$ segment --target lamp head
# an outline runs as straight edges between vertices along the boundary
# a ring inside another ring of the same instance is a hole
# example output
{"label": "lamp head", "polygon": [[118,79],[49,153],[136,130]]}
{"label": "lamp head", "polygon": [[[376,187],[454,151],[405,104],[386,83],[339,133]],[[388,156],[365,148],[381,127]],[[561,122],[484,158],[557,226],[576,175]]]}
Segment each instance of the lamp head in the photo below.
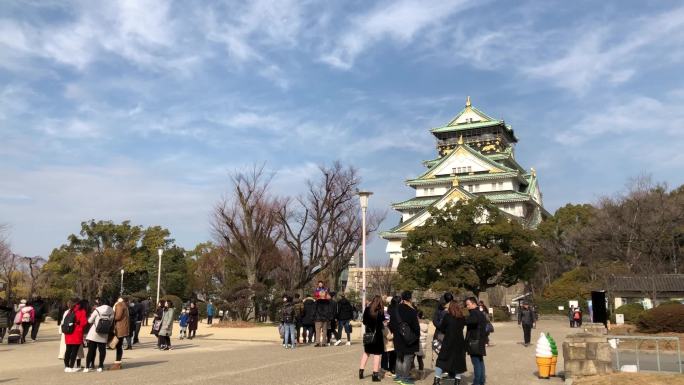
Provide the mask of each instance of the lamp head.
{"label": "lamp head", "polygon": [[158,256],[161,257],[163,253],[163,249],[162,248],[158,248],[157,250],[158,252]]}
{"label": "lamp head", "polygon": [[360,205],[362,209],[366,209],[368,206],[368,200],[369,198],[373,193],[369,191],[358,191],[357,194],[359,195],[360,201]]}

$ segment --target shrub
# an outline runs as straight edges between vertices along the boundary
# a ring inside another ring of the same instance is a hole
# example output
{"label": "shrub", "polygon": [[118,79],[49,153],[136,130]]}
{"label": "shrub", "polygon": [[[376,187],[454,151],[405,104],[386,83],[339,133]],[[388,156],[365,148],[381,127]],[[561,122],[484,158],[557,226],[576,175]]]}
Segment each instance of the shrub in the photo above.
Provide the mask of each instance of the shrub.
{"label": "shrub", "polygon": [[560,300],[565,303],[560,304],[567,306],[567,299],[578,299],[586,297],[591,289],[591,277],[589,269],[584,267],[579,267],[577,268],[566,272],[544,289],[543,296],[545,299],[552,300]]}
{"label": "shrub", "polygon": [[493,307],[493,321],[496,322],[506,322],[511,321],[511,315],[508,308],[505,306],[500,306],[498,307]]}
{"label": "shrub", "polygon": [[668,305],[675,305],[682,304],[682,302],[674,300],[670,300],[663,302],[657,305],[659,306]]}
{"label": "shrub", "polygon": [[615,314],[624,314],[624,319],[626,323],[632,323],[630,324],[636,323],[639,317],[644,311],[644,309],[642,305],[638,303],[634,303],[630,304],[626,304],[616,308],[611,317],[612,322],[615,322]]}
{"label": "shrub", "polygon": [[672,332],[683,333],[684,331],[684,305],[680,304],[665,304],[644,312],[638,317],[637,326],[639,331],[647,333]]}

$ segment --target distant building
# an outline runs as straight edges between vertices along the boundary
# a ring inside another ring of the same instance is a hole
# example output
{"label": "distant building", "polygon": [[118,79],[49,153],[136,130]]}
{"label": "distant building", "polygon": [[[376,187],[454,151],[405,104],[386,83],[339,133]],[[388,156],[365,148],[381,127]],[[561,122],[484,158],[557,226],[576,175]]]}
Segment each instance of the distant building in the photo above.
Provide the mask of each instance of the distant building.
{"label": "distant building", "polygon": [[[613,299],[615,308],[619,307],[626,304],[639,303],[643,305],[645,309],[649,309],[663,302],[672,301],[678,301],[684,303],[684,274],[662,274],[649,277],[613,277],[610,281],[611,295]],[[652,296],[655,291],[655,304],[652,298]]]}
{"label": "distant building", "polygon": [[430,129],[436,140],[437,158],[422,162],[426,169],[422,175],[404,182],[415,190],[416,197],[391,205],[402,214],[399,225],[382,233],[381,237],[388,241],[386,250],[395,269],[398,265],[403,253],[401,244],[411,230],[424,224],[429,217],[429,208],[441,209],[454,201],[472,199],[479,196],[484,196],[503,212],[511,217],[519,219],[525,227],[535,228],[549,214],[543,206],[537,175],[534,169],[526,170],[516,161],[514,148],[518,140],[512,128],[502,120],[494,119],[472,106],[468,96],[464,109],[445,126]]}

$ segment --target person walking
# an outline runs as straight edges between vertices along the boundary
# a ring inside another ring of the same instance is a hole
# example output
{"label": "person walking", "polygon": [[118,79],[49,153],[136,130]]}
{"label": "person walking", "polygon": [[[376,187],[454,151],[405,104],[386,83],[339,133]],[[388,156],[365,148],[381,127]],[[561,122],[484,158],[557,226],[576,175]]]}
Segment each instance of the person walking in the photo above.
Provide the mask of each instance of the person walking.
{"label": "person walking", "polygon": [[[112,307],[106,304],[102,304],[93,310],[87,322],[91,325],[88,331],[86,338],[88,349],[86,360],[86,365],[84,372],[94,371],[101,372],[104,370],[104,363],[106,356],[107,344],[110,333],[114,326],[114,311]],[[95,369],[95,356],[98,355],[99,360],[97,369]]]}
{"label": "person walking", "polygon": [[359,372],[359,379],[363,379],[365,367],[370,356],[373,356],[373,367],[372,382],[380,382],[380,365],[381,357],[384,352],[383,330],[384,328],[384,314],[382,300],[377,294],[363,312],[362,321],[365,327],[365,333],[363,337],[364,352],[361,357]]}
{"label": "person walking", "polygon": [[296,346],[295,313],[294,305],[292,301],[292,297],[285,295],[283,298],[283,306],[281,312],[281,323],[284,330],[283,343],[283,348],[290,348],[294,349]]}
{"label": "person walking", "polygon": [[139,344],[139,338],[140,330],[143,324],[144,319],[146,318],[146,314],[145,309],[141,301],[137,300],[135,304],[135,311],[137,316],[135,320],[135,329],[134,333],[133,344]]}
{"label": "person walking", "polygon": [[6,299],[0,299],[0,345],[3,341],[4,337],[7,332],[11,327],[13,322],[12,317],[13,310],[12,307],[8,306]]}
{"label": "person walking", "polygon": [[189,335],[188,339],[193,339],[196,335],[198,327],[199,317],[199,312],[195,302],[191,302],[189,308],[189,319],[188,323]]}
{"label": "person walking", "polygon": [[301,314],[303,331],[302,338],[302,342],[309,344],[313,343],[315,333],[314,329],[315,323],[315,316],[316,302],[311,296],[307,296],[304,300],[302,306],[302,316]]}
{"label": "person walking", "polygon": [[337,341],[340,341],[340,335],[337,331],[337,324],[338,304],[335,298],[336,296],[336,292],[332,291],[328,293],[330,294],[331,313],[331,318],[330,322],[328,326],[327,335],[328,344],[330,345],[333,341],[333,337],[335,341],[335,346],[338,345]]}
{"label": "person walking", "polygon": [[44,322],[47,311],[46,305],[44,301],[41,296],[37,296],[31,304],[34,310],[34,320],[31,326],[31,338],[34,343],[37,339],[38,333],[42,322]]}
{"label": "person walking", "polygon": [[26,300],[22,298],[18,307],[15,317],[15,324],[20,325],[22,329],[21,340],[21,344],[24,344],[26,341],[26,337],[34,321],[35,317],[35,312],[32,306],[28,305]]}
{"label": "person walking", "polygon": [[127,301],[123,298],[120,297],[117,301],[113,308],[114,312],[114,333],[113,338],[117,339],[114,347],[116,350],[116,358],[114,363],[110,368],[110,370],[120,370],[122,367],[123,347],[124,339],[126,339],[129,334],[130,329],[129,312]]}
{"label": "person walking", "polygon": [[[341,297],[337,305],[337,313],[336,317],[338,321],[338,330],[337,332],[338,340],[335,344],[336,346],[342,343],[341,335],[343,328],[347,338],[346,346],[351,346],[351,321],[353,317],[354,312],[354,308],[344,294],[341,294]],[[379,304],[382,308],[382,299]]]}
{"label": "person walking", "polygon": [[466,345],[467,351],[470,356],[474,374],[473,385],[485,385],[485,369],[484,356],[486,356],[485,335],[486,337],[486,318],[479,309],[478,303],[476,297],[469,297],[465,302],[469,313],[466,319],[467,330],[466,335]]}
{"label": "person walking", "polygon": [[465,326],[465,320],[463,307],[457,301],[451,301],[447,306],[447,313],[443,316],[438,329],[444,336],[440,350],[435,365],[435,376],[433,385],[441,385],[442,373],[447,372],[449,378],[454,380],[455,385],[461,384],[461,374],[467,371],[465,356],[466,356],[465,341],[463,333]]}
{"label": "person walking", "polygon": [[215,307],[213,304],[212,300],[209,300],[209,302],[207,305],[206,311],[207,313],[207,323],[208,325],[212,325],[213,320],[215,313]]}
{"label": "person walking", "polygon": [[[390,315],[390,327],[394,336],[394,348],[397,356],[396,363],[396,376],[395,381],[405,385],[415,383],[410,375],[410,371],[415,355],[419,349],[419,343],[420,329],[417,312],[411,303],[412,295],[411,291],[404,291],[401,295],[401,301]],[[406,330],[406,334],[401,332]]]}
{"label": "person walking", "polygon": [[536,327],[536,316],[534,310],[530,306],[528,302],[524,302],[522,308],[518,314],[518,325],[522,327],[523,331],[523,343],[526,348],[530,345],[531,337],[531,332],[532,328]]}
{"label": "person walking", "polygon": [[159,337],[161,340],[160,350],[172,350],[171,341],[172,331],[173,327],[174,313],[173,305],[172,301],[168,300],[164,304],[164,308],[162,313],[160,330],[159,331]]}
{"label": "person walking", "polygon": [[78,368],[75,367],[80,350],[80,357],[83,357],[83,352],[84,330],[87,324],[86,310],[88,309],[88,305],[86,301],[82,301],[74,300],[71,309],[66,313],[62,323],[61,330],[64,334],[64,339],[66,346],[64,356],[64,373],[71,373],[80,371],[80,364]]}
{"label": "person walking", "polygon": [[329,293],[322,291],[318,293],[318,298],[316,301],[315,312],[314,317],[316,338],[317,342],[315,346],[320,347],[328,345],[327,333],[331,320],[333,316],[332,307]]}

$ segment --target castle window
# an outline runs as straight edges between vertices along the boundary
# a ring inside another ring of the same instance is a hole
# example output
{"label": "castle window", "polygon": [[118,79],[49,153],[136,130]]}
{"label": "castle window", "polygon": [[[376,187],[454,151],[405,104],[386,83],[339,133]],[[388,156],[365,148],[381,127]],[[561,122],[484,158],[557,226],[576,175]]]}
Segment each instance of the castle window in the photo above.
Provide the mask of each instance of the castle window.
{"label": "castle window", "polygon": [[467,166],[467,171],[468,173],[472,172],[472,167],[471,166]]}

